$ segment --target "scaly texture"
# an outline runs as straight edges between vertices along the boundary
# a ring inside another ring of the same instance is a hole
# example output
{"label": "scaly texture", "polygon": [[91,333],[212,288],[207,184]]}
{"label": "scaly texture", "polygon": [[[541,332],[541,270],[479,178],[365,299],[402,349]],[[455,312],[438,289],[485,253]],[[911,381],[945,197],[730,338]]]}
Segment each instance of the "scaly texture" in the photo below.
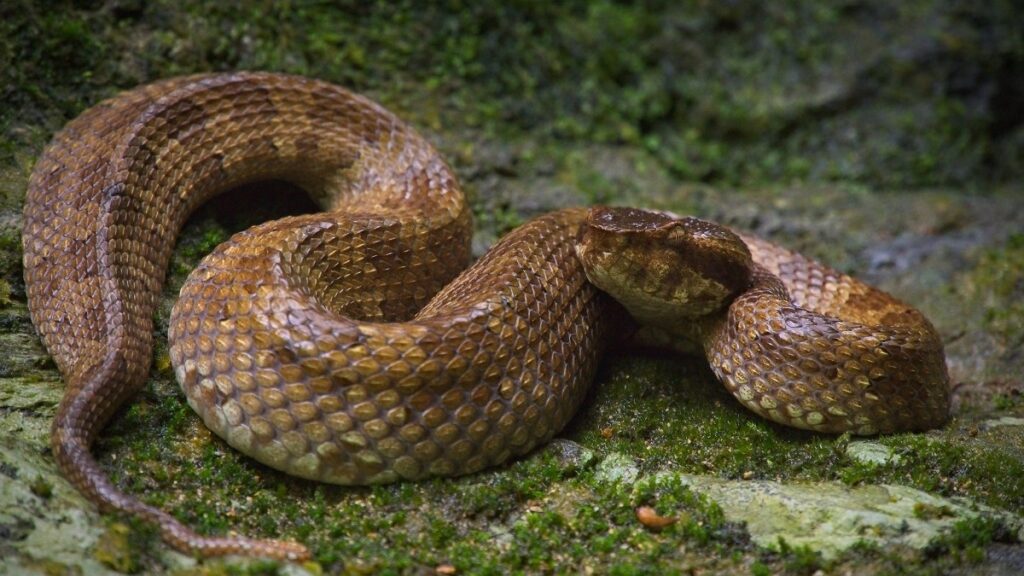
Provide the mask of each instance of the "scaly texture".
{"label": "scaly texture", "polygon": [[751,286],[732,302],[724,318],[711,321],[703,344],[712,370],[738,400],[751,410],[778,423],[823,432],[850,432],[864,435],[936,428],[949,418],[950,386],[941,337],[921,312],[882,291],[803,256],[752,236],[741,235],[755,261]]}
{"label": "scaly texture", "polygon": [[[602,348],[626,320],[619,306],[588,283],[572,246],[586,212],[569,209],[544,216],[509,234],[475,265],[458,275],[469,261],[470,216],[453,174],[427,142],[381,107],[336,86],[296,77],[259,72],[175,78],[139,88],[92,107],[58,134],[37,163],[26,198],[24,238],[26,281],[33,321],[66,380],[67,390],[53,425],[53,451],[62,470],[75,486],[105,509],[120,510],[158,524],[165,539],[179,549],[203,555],[241,553],[297,560],[309,552],[295,543],[199,536],[169,515],[123,493],[108,480],[88,450],[97,433],[146,378],[151,354],[152,315],[176,234],[190,212],[209,197],[247,182],[277,178],[298,184],[325,208],[322,214],[282,219],[239,234],[217,249],[191,275],[171,316],[171,361],[189,401],[211,428],[243,452],[288,473],[346,485],[469,473],[522,454],[554,435],[575,412],[593,375]],[[834,289],[833,276],[814,274],[789,290],[811,302],[859,302],[817,293]],[[723,377],[743,401],[747,388],[760,394],[761,379],[733,364]],[[767,361],[738,348],[742,334],[710,347],[732,360]],[[738,319],[715,334],[761,320],[754,307],[734,306]],[[780,250],[765,243],[760,261],[769,267]],[[758,395],[755,408],[772,417]],[[784,257],[774,271],[786,275]]]}
{"label": "scaly texture", "polygon": [[[340,484],[362,484],[470,473],[528,451],[563,427],[584,397],[612,318],[603,298],[588,283],[572,252],[572,240],[585,212],[568,209],[542,217],[510,233],[469,270],[452,282],[411,320],[399,322],[408,312],[388,292],[431,295],[432,291],[415,289],[421,276],[442,265],[430,249],[419,250],[420,234],[413,219],[406,222],[336,215],[286,219],[238,235],[211,254],[190,277],[171,316],[171,357],[189,401],[209,427],[238,449],[271,466],[297,476]],[[442,250],[456,240],[443,237],[436,247]]]}
{"label": "scaly texture", "polygon": [[755,412],[780,424],[823,432],[848,432],[865,435],[906,430],[923,430],[941,425],[948,418],[950,391],[941,338],[925,317],[917,310],[875,288],[796,253],[751,236],[742,236],[712,222],[631,208],[597,208],[591,211],[576,248],[590,281],[619,300],[644,327],[646,341],[675,348],[703,350],[715,374],[739,401]]}

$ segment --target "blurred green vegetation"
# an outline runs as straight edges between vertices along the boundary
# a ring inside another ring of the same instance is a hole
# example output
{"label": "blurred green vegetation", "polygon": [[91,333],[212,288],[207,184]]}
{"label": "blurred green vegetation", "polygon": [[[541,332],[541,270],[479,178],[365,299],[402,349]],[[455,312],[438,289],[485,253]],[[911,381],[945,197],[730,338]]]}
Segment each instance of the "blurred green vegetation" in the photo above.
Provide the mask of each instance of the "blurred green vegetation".
{"label": "blurred green vegetation", "polygon": [[766,3],[753,0],[616,2],[608,0],[551,3],[517,0],[497,2],[246,1],[225,3],[169,0],[44,1],[8,0],[0,10],[0,135],[0,162],[11,163],[22,150],[37,151],[55,129],[103,96],[157,78],[204,71],[247,69],[278,70],[323,78],[369,93],[421,125],[447,129],[474,128],[492,136],[622,144],[641,147],[680,179],[733,185],[801,180],[857,182],[881,186],[977,185],[1020,176],[1024,171],[1021,99],[1024,95],[1024,41],[1020,32],[1023,12],[1010,0],[979,3],[953,0],[873,1],[842,0]]}

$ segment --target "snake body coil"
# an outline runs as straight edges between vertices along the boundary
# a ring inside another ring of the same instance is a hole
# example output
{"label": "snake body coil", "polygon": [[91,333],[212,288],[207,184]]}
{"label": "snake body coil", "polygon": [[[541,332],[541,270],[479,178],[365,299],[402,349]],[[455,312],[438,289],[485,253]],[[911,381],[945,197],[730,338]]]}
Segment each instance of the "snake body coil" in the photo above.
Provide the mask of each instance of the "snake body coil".
{"label": "snake body coil", "polygon": [[[171,358],[186,397],[208,426],[245,454],[291,474],[345,485],[470,473],[528,451],[560,430],[581,403],[601,352],[625,320],[620,307],[589,282],[574,245],[588,212],[571,208],[541,217],[512,232],[467,271],[471,218],[453,173],[427,142],[380,106],[336,86],[303,78],[261,72],[175,78],[136,89],[95,106],[67,125],[41,157],[30,180],[25,211],[24,256],[31,317],[68,384],[53,427],[53,452],[68,480],[103,508],[120,510],[157,523],[169,544],[203,555],[238,553],[297,559],[308,553],[295,543],[198,535],[164,512],[126,495],[109,481],[88,450],[98,431],[144,381],[149,368],[154,308],[177,232],[193,208],[220,192],[254,180],[286,179],[307,190],[326,212],[279,220],[236,235],[202,262],[184,287],[170,322]],[[938,426],[948,412],[948,385],[939,337],[916,311],[827,268],[757,239],[744,238],[753,256],[752,288],[738,295],[726,314],[698,322],[695,332],[717,373],[743,403],[771,419],[811,429],[871,433]]]}

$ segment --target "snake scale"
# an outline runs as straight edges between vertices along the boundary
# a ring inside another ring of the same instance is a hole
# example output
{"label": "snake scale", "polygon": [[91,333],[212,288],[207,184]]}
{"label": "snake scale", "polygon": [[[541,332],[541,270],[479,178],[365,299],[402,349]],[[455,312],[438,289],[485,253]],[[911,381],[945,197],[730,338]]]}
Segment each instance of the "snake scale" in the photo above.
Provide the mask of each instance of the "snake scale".
{"label": "snake scale", "polygon": [[[68,386],[53,425],[52,451],[64,475],[103,510],[116,510],[156,523],[168,544],[197,555],[246,554],[296,560],[309,554],[299,543],[199,535],[168,514],[125,493],[110,481],[89,450],[100,429],[146,380],[152,352],[152,317],[177,233],[195,207],[220,192],[255,180],[286,179],[307,191],[326,212],[277,220],[235,235],[205,259],[185,284],[170,320],[171,361],[190,405],[229,444],[263,463],[300,477],[341,484],[362,484],[472,473],[529,451],[558,433],[581,404],[602,351],[632,323],[621,306],[587,279],[613,292],[632,279],[655,304],[618,296],[635,318],[655,320],[652,332],[688,340],[704,350],[716,374],[745,406],[776,422],[819,431],[869,434],[936,427],[948,418],[949,386],[940,338],[924,316],[888,295],[793,252],[698,221],[626,209],[567,209],[542,216],[511,232],[469,268],[471,217],[451,168],[422,137],[377,104],[336,86],[300,77],[266,73],[234,73],[176,78],[136,88],[90,108],[59,132],[36,164],[27,192],[23,238],[26,282],[32,319]],[[664,312],[661,305],[682,302],[685,312]],[[684,288],[662,288],[662,281],[684,282]],[[652,254],[633,250],[659,241]]]}

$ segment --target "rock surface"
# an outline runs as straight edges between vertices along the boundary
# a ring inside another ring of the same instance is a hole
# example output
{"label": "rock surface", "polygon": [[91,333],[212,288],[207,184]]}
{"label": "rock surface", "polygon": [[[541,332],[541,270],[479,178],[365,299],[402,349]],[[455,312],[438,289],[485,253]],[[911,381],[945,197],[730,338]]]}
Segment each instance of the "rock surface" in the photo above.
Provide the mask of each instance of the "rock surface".
{"label": "rock surface", "polygon": [[782,539],[789,546],[810,548],[828,561],[855,546],[889,546],[924,550],[943,535],[949,533],[958,522],[980,518],[999,518],[1017,541],[1024,538],[1024,519],[1015,515],[986,508],[979,509],[976,504],[939,497],[908,487],[882,484],[851,487],[835,483],[782,483],[770,481],[732,481],[706,476],[682,475],[681,481],[698,493],[705,495],[722,507],[727,519],[745,523],[753,541],[760,546],[778,549]]}

